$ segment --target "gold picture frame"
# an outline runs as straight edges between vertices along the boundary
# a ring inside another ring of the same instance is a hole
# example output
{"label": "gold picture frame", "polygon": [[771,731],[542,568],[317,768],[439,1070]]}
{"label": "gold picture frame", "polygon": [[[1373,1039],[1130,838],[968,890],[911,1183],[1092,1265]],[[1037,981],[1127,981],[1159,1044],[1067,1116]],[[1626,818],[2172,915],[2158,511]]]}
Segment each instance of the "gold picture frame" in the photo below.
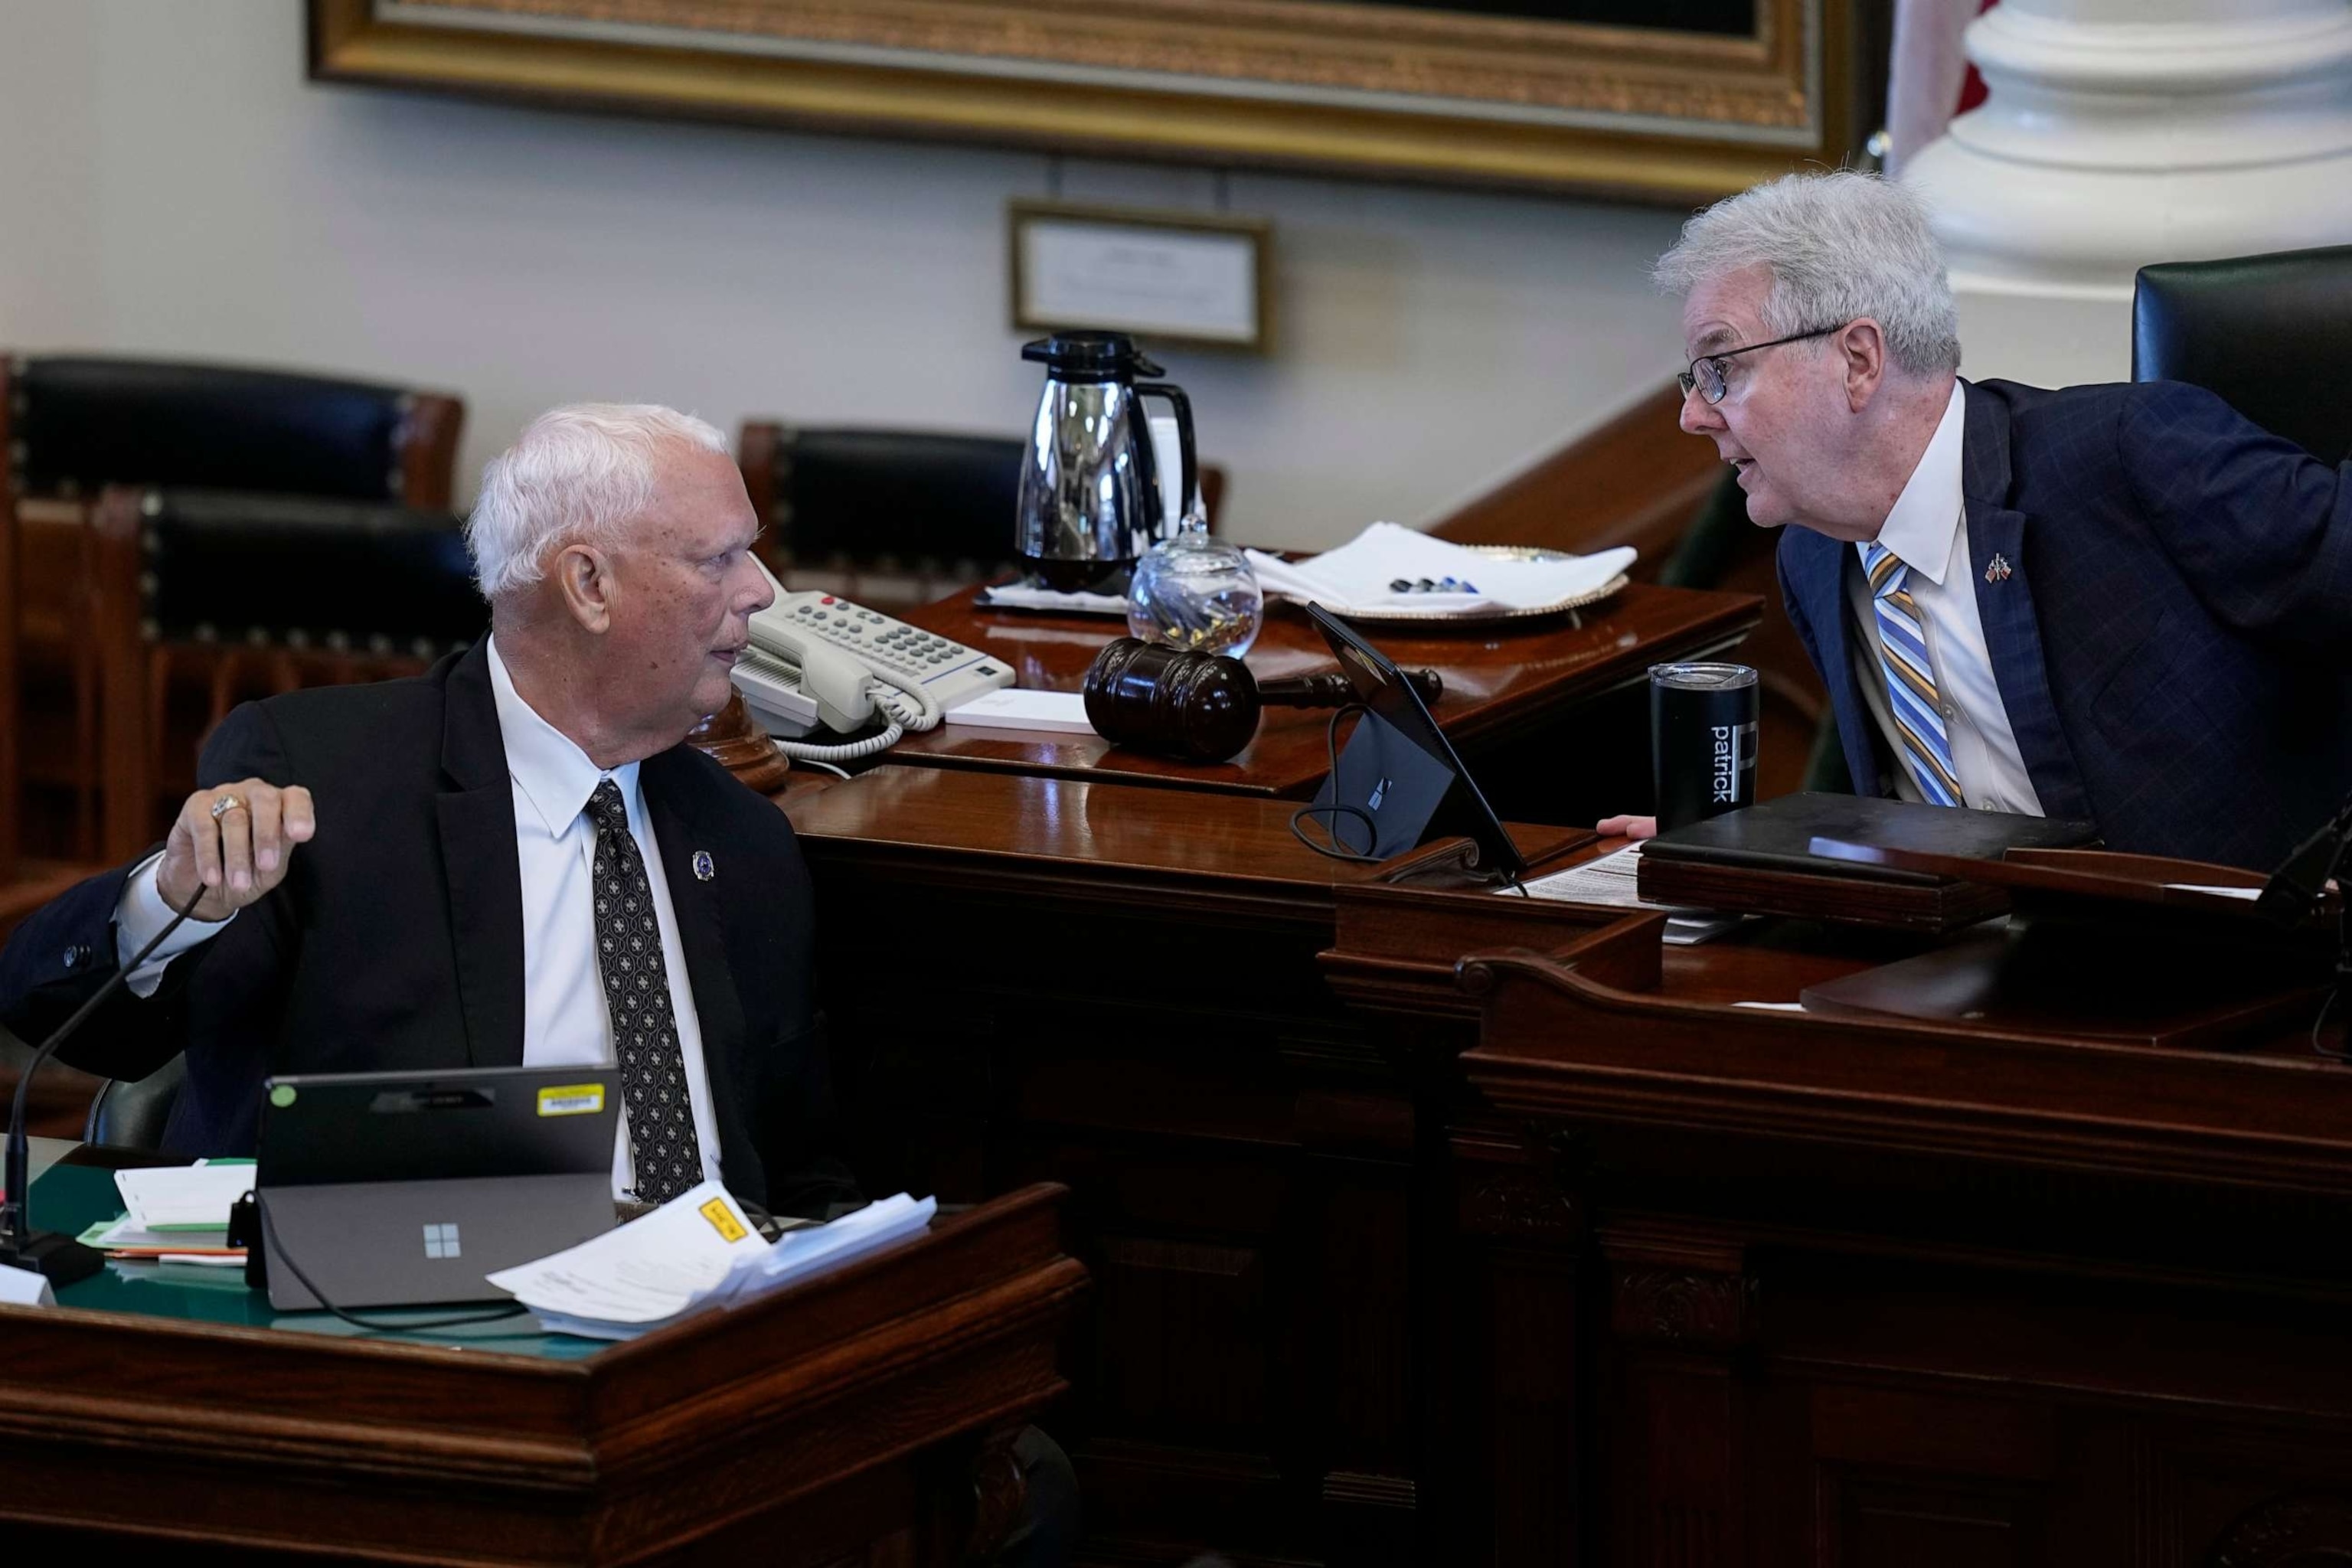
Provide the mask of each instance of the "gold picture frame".
{"label": "gold picture frame", "polygon": [[[1699,203],[1809,162],[1838,163],[1859,142],[1857,31],[1873,0],[1558,0],[1549,17],[1526,0],[1433,6],[1366,0],[308,0],[310,72],[316,80],[428,89],[561,105],[1031,147],[1058,152],[1462,184],[1513,185]],[[1605,26],[1575,17],[1631,14],[1689,26]]]}

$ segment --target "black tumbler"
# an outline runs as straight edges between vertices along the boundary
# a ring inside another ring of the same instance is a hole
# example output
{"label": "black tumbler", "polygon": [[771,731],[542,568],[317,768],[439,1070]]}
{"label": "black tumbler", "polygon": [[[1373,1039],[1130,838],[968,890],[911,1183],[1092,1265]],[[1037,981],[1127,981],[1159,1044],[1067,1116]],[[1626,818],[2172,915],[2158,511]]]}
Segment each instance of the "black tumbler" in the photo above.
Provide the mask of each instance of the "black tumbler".
{"label": "black tumbler", "polygon": [[1655,811],[1661,833],[1755,803],[1759,696],[1756,671],[1749,667],[1725,663],[1689,663],[1654,666],[1650,668]]}

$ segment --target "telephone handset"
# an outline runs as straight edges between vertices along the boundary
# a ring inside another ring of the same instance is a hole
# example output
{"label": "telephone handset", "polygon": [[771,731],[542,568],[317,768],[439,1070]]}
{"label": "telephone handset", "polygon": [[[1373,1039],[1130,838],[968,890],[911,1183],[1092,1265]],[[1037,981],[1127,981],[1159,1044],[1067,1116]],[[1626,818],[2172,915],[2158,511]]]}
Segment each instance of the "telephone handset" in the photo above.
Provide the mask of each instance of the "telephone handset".
{"label": "telephone handset", "polygon": [[[832,595],[786,591],[769,574],[778,595],[774,605],[750,617],[751,646],[739,657],[733,678],[752,710],[789,756],[836,763],[885,751],[908,731],[928,731],[940,723],[946,710],[992,690],[1014,684],[1011,669],[986,655]],[[810,744],[798,740],[819,728],[851,734],[874,723],[878,711],[884,729],[865,740],[833,745]]]}

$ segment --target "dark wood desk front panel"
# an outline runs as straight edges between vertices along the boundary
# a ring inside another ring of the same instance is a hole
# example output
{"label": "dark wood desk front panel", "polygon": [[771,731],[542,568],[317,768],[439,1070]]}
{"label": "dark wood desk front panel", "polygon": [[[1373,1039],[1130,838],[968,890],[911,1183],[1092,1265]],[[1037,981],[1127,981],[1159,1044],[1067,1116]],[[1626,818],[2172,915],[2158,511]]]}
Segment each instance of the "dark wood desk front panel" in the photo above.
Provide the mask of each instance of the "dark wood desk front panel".
{"label": "dark wood desk front panel", "polygon": [[[1070,1243],[1097,1287],[1067,1362],[1075,1394],[1049,1422],[1081,1471],[1091,1562],[1173,1562],[1212,1547],[1248,1563],[1443,1563],[1488,1531],[1487,1507],[1451,1389],[1453,1193],[1444,1176],[1454,1057],[1475,1042],[1475,1007],[1454,987],[1449,959],[1382,982],[1378,1007],[1360,1012],[1319,972],[1345,892],[1423,908],[1431,896],[1306,851],[1288,833],[1288,803],[945,770],[887,767],[793,801],[791,811],[818,884],[820,970],[845,1102],[857,1111],[860,1173],[869,1184],[972,1198],[1046,1174],[1071,1186]],[[1444,916],[1471,945],[1513,934],[1546,948],[1574,939],[1605,916],[1481,892],[1460,896]]]}
{"label": "dark wood desk front panel", "polygon": [[[2027,1033],[1746,1008],[1920,952],[1924,939],[1769,922],[1700,949],[1661,949],[1653,920],[1391,879],[1312,858],[1287,840],[1284,805],[898,768],[795,806],[820,883],[839,1038],[885,1168],[959,1196],[1046,1175],[1072,1184],[1072,1243],[1101,1287],[1072,1353],[1073,1402],[1055,1416],[1087,1483],[1090,1562],[1174,1561],[1201,1545],[1252,1561],[1349,1563],[2158,1564],[2191,1568],[2336,1562],[2352,1542],[2352,1075],[2284,1037],[2229,1050],[2168,1051]],[[926,930],[966,933],[943,962],[910,968],[894,926],[911,911]]]}
{"label": "dark wood desk front panel", "polygon": [[[1706,657],[1731,648],[1757,625],[1762,608],[1756,597],[1636,585],[1578,616],[1441,632],[1367,625],[1360,629],[1400,666],[1438,668],[1446,689],[1433,711],[1505,816],[1540,822],[1584,820],[1610,809],[1641,809],[1648,795],[1647,707],[1622,700],[1607,709],[1589,732],[1573,728],[1597,700],[1640,684],[1652,663]],[[1233,795],[1307,799],[1328,773],[1327,710],[1273,709],[1250,745],[1227,763],[1186,763],[1136,753],[1094,736],[1045,735],[945,726],[904,739],[889,754],[898,763],[1157,784]],[[1024,688],[1076,692],[1100,647],[1126,630],[1111,618],[978,609],[970,593],[908,614],[908,621],[983,650],[1011,666]],[[1262,679],[1334,669],[1328,646],[1298,608],[1276,604],[1246,662]],[[1591,799],[1622,803],[1589,808],[1579,788],[1590,785]]]}
{"label": "dark wood desk front panel", "polygon": [[[1586,1500],[1580,1543],[1596,1563],[1709,1562],[1861,1568],[1919,1563],[2266,1568],[2352,1561],[2352,1069],[2313,1058],[2302,1030],[2195,1052],[2092,1042],[2062,1034],[1740,1009],[1733,1001],[1790,1002],[1803,985],[1884,959],[1870,944],[1784,926],[1664,958],[1643,916],[1554,952],[1472,960],[1465,979],[1484,1003],[1481,1045],[1462,1062],[1470,1081],[1503,1112],[1532,1122],[1557,1206],[1554,1288],[1533,1308],[1578,1354],[1559,1373],[1586,1382],[1595,1412],[1581,1451],[1563,1446],[1555,1481]],[[1523,1172],[1528,1155],[1503,1151],[1496,1168]],[[1474,1184],[1478,1150],[1456,1146]]]}

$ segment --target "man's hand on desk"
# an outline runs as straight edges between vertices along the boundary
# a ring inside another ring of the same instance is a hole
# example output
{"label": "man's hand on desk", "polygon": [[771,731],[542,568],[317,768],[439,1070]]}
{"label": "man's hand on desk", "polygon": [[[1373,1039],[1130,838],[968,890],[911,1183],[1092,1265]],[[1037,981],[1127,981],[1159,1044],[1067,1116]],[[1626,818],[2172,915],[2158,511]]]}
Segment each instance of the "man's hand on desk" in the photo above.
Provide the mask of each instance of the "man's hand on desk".
{"label": "man's hand on desk", "polygon": [[1657,832],[1656,817],[1653,816],[1616,816],[1602,820],[1596,826],[1596,831],[1605,837],[1620,837],[1637,841],[1654,837]]}
{"label": "man's hand on desk", "polygon": [[156,871],[156,891],[176,912],[201,885],[206,889],[193,916],[198,921],[219,921],[269,893],[284,879],[295,845],[311,839],[316,827],[310,792],[299,785],[280,789],[259,779],[197,791],[186,800],[175,819]]}

